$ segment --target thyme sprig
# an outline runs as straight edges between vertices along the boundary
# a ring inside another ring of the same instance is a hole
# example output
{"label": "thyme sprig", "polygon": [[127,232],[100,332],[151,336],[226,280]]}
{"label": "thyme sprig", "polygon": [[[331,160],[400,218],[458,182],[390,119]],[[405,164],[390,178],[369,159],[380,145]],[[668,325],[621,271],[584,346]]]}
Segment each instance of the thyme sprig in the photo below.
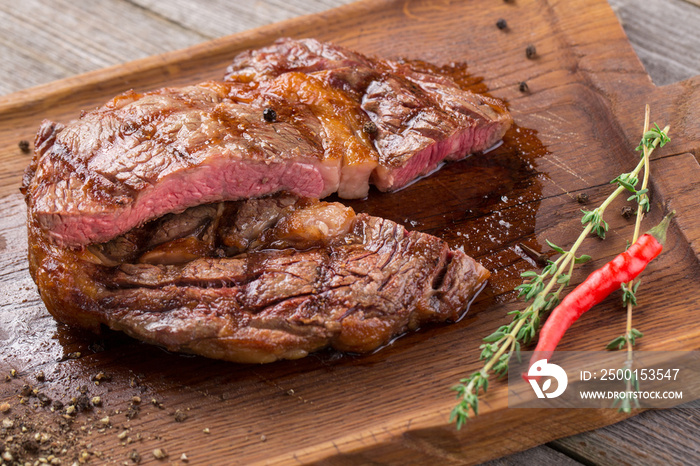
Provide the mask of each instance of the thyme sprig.
{"label": "thyme sprig", "polygon": [[629,395],[632,393],[640,391],[639,382],[631,368],[632,368],[631,360],[627,360],[623,365],[623,369],[629,369],[629,372],[623,371],[630,374],[630,379],[626,381],[626,391],[622,394],[616,397],[612,405],[613,408],[618,407],[618,412],[630,413],[634,404],[635,409],[640,407],[638,399]]}
{"label": "thyme sprig", "polygon": [[[650,174],[650,168],[649,161],[651,152],[658,146],[662,147],[671,140],[668,135],[669,128],[667,125],[662,131],[655,122],[653,128],[649,130],[650,110],[649,105],[646,104],[643,136],[636,150],[642,151],[642,158],[644,162],[644,175],[640,191],[635,189],[637,182],[631,184],[631,190],[634,194],[627,201],[636,200],[637,204],[637,209],[632,243],[636,242],[640,233],[642,220],[646,212],[650,211],[650,204],[648,194],[648,182]],[[639,338],[643,337],[643,333],[632,327],[632,319],[633,309],[637,304],[637,292],[641,281],[637,280],[621,285],[623,293],[622,299],[627,311],[626,333],[612,340],[605,348],[612,350],[620,350],[627,347],[627,358],[622,369],[630,369],[629,373],[634,374],[631,370],[633,362],[633,348]],[[619,402],[618,412],[630,413],[632,408],[631,395],[634,391],[639,391],[639,384],[633,374],[631,379],[627,380],[624,395],[615,400],[614,407]],[[635,397],[634,402],[638,408],[638,403]]]}
{"label": "thyme sprig", "polygon": [[606,349],[611,350],[618,350],[622,349],[629,343],[634,346],[637,338],[643,337],[643,334],[636,329],[632,328],[629,333],[617,337],[610,342],[606,347]]}
{"label": "thyme sprig", "polygon": [[[636,149],[637,151],[641,151],[645,148],[651,151],[658,145],[663,146],[670,141],[670,137],[668,135],[668,127],[661,130],[658,125],[654,122],[654,128],[650,129],[648,127],[648,119],[645,119],[645,130],[639,145]],[[648,114],[648,104],[647,107],[647,116]]]}
{"label": "thyme sprig", "polygon": [[[520,361],[520,351],[521,345],[530,343],[537,334],[543,315],[554,308],[559,303],[562,290],[569,284],[575,265],[591,259],[588,255],[576,255],[579,248],[587,236],[593,232],[603,239],[609,227],[603,216],[608,206],[622,193],[626,191],[633,193],[631,199],[638,199],[638,211],[644,207],[648,209],[648,170],[645,170],[643,188],[637,191],[638,177],[641,170],[649,165],[649,156],[658,145],[663,145],[669,140],[667,135],[668,127],[661,131],[656,124],[654,129],[649,130],[647,121],[640,146],[643,151],[643,156],[637,165],[631,172],[621,174],[610,182],[618,186],[596,209],[590,211],[582,210],[583,216],[581,220],[583,229],[571,248],[567,250],[547,241],[551,249],[560,256],[553,260],[549,260],[541,272],[529,271],[520,274],[527,281],[517,287],[518,297],[529,303],[524,310],[518,310],[507,313],[513,317],[511,323],[500,326],[496,332],[484,337],[479,360],[485,362],[482,368],[463,378],[451,389],[456,392],[458,403],[450,413],[450,422],[455,422],[457,429],[461,429],[472,414],[479,415],[479,396],[487,392],[491,373],[501,377],[507,373],[510,359],[514,354]],[[628,343],[641,336],[640,332],[633,333],[630,327],[624,341]],[[634,284],[627,287],[631,294],[637,291]]]}

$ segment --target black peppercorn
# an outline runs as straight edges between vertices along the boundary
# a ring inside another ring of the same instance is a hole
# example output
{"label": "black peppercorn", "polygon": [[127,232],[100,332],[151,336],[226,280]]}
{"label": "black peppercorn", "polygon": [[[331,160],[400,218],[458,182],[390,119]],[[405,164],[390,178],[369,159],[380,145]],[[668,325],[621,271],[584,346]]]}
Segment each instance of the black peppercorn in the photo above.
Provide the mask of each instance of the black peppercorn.
{"label": "black peppercorn", "polygon": [[497,28],[501,30],[503,30],[507,28],[507,24],[506,20],[501,18],[496,23]]}
{"label": "black peppercorn", "polygon": [[628,219],[633,217],[635,213],[634,209],[632,207],[628,206],[624,206],[621,210],[621,214],[624,218]]}
{"label": "black peppercorn", "polygon": [[529,88],[528,84],[524,81],[519,83],[519,88],[520,92],[526,93],[529,92]]}
{"label": "black peppercorn", "polygon": [[378,129],[375,123],[371,121],[367,121],[363,126],[363,130],[366,134],[370,134],[371,135],[376,133]]}
{"label": "black peppercorn", "polygon": [[578,203],[583,204],[587,204],[589,201],[589,196],[585,193],[581,193],[577,195],[576,199]]}
{"label": "black peppercorn", "polygon": [[277,117],[277,112],[273,109],[268,107],[264,109],[263,114],[264,120],[268,122],[272,122],[276,121]]}
{"label": "black peppercorn", "polygon": [[20,140],[22,141],[19,141],[18,145],[21,151],[26,154],[30,152],[30,146],[29,142],[25,140]]}
{"label": "black peppercorn", "polygon": [[527,46],[526,51],[526,57],[529,59],[533,59],[536,57],[537,53],[536,48],[534,45],[531,44]]}

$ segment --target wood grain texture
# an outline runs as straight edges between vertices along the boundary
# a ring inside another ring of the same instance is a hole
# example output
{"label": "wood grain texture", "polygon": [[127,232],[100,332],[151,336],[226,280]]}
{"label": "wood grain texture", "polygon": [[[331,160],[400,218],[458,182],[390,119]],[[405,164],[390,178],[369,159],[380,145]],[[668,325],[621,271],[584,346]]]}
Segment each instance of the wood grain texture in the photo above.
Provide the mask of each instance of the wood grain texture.
{"label": "wood grain texture", "polygon": [[484,463],[483,466],[509,466],[530,465],[547,466],[551,465],[564,466],[579,466],[583,463],[578,462],[567,455],[551,448],[538,447],[537,448],[518,453]]}
{"label": "wood grain texture", "polygon": [[[87,0],[67,1],[27,0],[20,2],[0,0],[0,58],[9,65],[0,69],[0,95],[85,72],[181,48],[215,38],[301,15],[310,14],[351,2],[351,0],[260,0],[253,2],[229,2],[218,0],[195,2],[188,0],[166,1],[150,0]],[[632,44],[654,82],[661,85],[679,81],[698,74],[700,36],[696,32],[700,14],[696,0],[610,0]]]}
{"label": "wood grain texture", "polygon": [[130,0],[135,4],[140,6],[188,29],[200,32],[210,38],[220,37],[291,18],[316,13],[345,4],[351,3],[352,0],[319,0],[309,1],[269,0],[250,2],[232,2],[224,0],[208,0],[204,2],[194,2],[187,0],[164,1],[156,0]]}
{"label": "wood grain texture", "polygon": [[314,13],[349,2],[350,0],[287,1],[273,0],[236,2],[208,0],[204,2],[181,1],[113,0],[1,0],[0,5],[0,60],[11,65],[0,68],[0,95],[125,62],[183,48],[212,39],[301,15]]}
{"label": "wood grain texture", "polygon": [[[638,138],[642,101],[651,101],[658,121],[673,121],[674,142],[655,163],[677,162],[674,172],[697,178],[696,161],[682,152],[697,151],[697,143],[687,137],[697,129],[697,82],[692,80],[660,91],[652,86],[603,1],[576,2],[572,10],[586,13],[585,29],[566,2],[530,2],[509,5],[479,4],[484,18],[472,18],[475,37],[496,37],[483,51],[476,40],[459,34],[472,6],[457,2],[461,16],[440,2],[367,2],[313,18],[303,19],[200,45],[185,53],[176,52],[9,96],[0,101],[0,160],[6,237],[2,271],[8,270],[2,309],[9,344],[3,346],[5,361],[20,369],[22,380],[29,380],[40,367],[53,374],[45,388],[58,398],[102,368],[115,375],[110,383],[94,389],[105,396],[106,404],[94,417],[124,409],[130,395],[129,378],[139,373],[139,391],[164,401],[165,411],[148,406],[140,418],[127,422],[132,430],[156,432],[137,446],[142,453],[163,444],[172,452],[186,451],[197,463],[238,454],[241,460],[322,460],[332,464],[377,462],[450,463],[475,462],[620,419],[611,413],[548,416],[546,424],[522,427],[523,438],[510,438],[511,427],[524,421],[503,411],[503,390],[490,393],[483,416],[459,434],[445,421],[452,401],[445,389],[474,366],[479,338],[493,330],[513,306],[509,292],[525,264],[513,248],[520,240],[541,248],[545,237],[565,243],[578,218],[575,192],[587,191],[594,202],[603,198],[609,178],[628,166],[634,141]],[[218,76],[232,54],[243,47],[263,44],[282,34],[311,34],[375,53],[426,58],[442,63],[465,58],[475,73],[482,75],[494,94],[509,99],[520,126],[537,129],[549,152],[533,160],[535,169],[515,184],[504,174],[513,160],[503,153],[494,154],[498,171],[491,194],[481,206],[459,180],[492,170],[474,161],[454,166],[396,196],[373,196],[361,209],[388,216],[444,237],[495,268],[498,276],[467,319],[447,329],[433,329],[401,340],[385,351],[363,359],[320,355],[303,361],[253,369],[170,355],[109,334],[104,352],[92,353],[87,339],[55,325],[44,313],[26,273],[22,240],[22,202],[16,194],[17,179],[27,160],[17,151],[17,139],[30,137],[44,115],[66,121],[79,111],[134,85],[145,88]],[[668,284],[681,267],[686,281],[698,280],[697,249],[688,255],[699,228],[687,216],[658,266],[649,271],[649,280]],[[583,319],[568,348],[601,347],[624,325],[610,298],[600,316]],[[675,329],[653,311],[667,299],[659,296],[647,299],[638,319],[656,329],[643,344],[650,349],[679,343],[663,334]],[[618,251],[630,231],[630,223],[615,217],[610,241],[602,245],[600,264]],[[118,446],[113,434],[94,440],[95,449],[110,452],[109,462],[122,462],[128,450]],[[658,185],[659,201],[671,199],[683,206],[688,202],[683,186]],[[540,57],[532,63],[523,59],[523,50],[529,42],[536,42]],[[512,31],[499,37],[492,26],[499,17],[507,17]],[[190,408],[188,422],[172,424],[173,410]],[[82,349],[82,359],[55,363],[63,354]],[[522,96],[516,88],[519,80],[528,80],[533,94]],[[29,361],[20,355],[39,346],[46,353]],[[499,231],[494,240],[474,239],[478,231],[492,231]],[[519,226],[509,231],[496,229],[503,217]],[[14,381],[0,393],[14,397],[20,385]],[[477,215],[456,215],[466,201]],[[683,312],[682,295],[667,312]],[[697,333],[685,332],[683,344],[697,342]],[[451,360],[436,370],[436,353]],[[444,30],[432,28],[429,21],[440,21]],[[127,424],[122,415],[112,414],[117,422]],[[430,204],[415,201],[428,196]],[[681,284],[669,285],[673,294]]]}
{"label": "wood grain texture", "polygon": [[[12,63],[12,67],[5,68],[0,85],[0,93],[4,94],[16,90],[135,59],[189,46],[208,39],[196,31],[189,30],[155,14],[144,15],[142,9],[126,1],[56,1],[28,0],[20,2],[8,1],[0,2],[0,20],[3,25],[5,42],[0,49],[4,63]],[[61,9],[61,15],[45,15],[46,10]]]}
{"label": "wood grain texture", "polygon": [[[693,433],[698,431],[697,425],[700,420],[700,404],[695,401],[670,410],[649,411],[626,421],[604,428],[557,440],[548,444],[553,448],[575,458],[594,464],[610,465],[617,464],[698,464],[698,441]],[[685,167],[694,163],[694,157],[690,154],[682,154],[653,165],[654,176],[662,191],[675,193],[668,198],[667,206],[669,210],[678,209],[682,206],[697,205],[696,197],[700,186],[700,180],[686,177],[684,173]],[[682,217],[677,219],[683,233],[693,231],[700,223],[700,214],[691,209],[684,209]],[[689,253],[700,257],[700,238],[696,235],[687,235],[686,239],[689,245]]]}
{"label": "wood grain texture", "polygon": [[[559,440],[555,447],[567,455],[584,459],[591,463],[601,465],[627,465],[650,464],[697,465],[697,443],[694,434],[700,430],[700,403],[696,401],[672,410],[647,411],[621,424],[600,429],[592,436],[576,436]],[[656,443],[654,450],[649,450],[648,437],[654,438]]]}
{"label": "wood grain texture", "polygon": [[683,0],[646,0],[642,3],[638,0],[609,0],[636,52],[655,84],[660,86],[674,83],[700,74],[700,35],[698,31],[700,23],[700,8]]}

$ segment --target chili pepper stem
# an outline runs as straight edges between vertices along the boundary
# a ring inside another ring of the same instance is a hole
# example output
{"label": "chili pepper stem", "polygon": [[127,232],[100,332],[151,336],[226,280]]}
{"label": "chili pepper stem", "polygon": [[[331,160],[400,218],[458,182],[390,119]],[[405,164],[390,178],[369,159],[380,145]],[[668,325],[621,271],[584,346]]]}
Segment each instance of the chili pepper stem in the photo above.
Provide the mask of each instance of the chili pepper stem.
{"label": "chili pepper stem", "polygon": [[666,215],[659,224],[655,226],[645,233],[654,237],[657,241],[663,245],[665,243],[667,231],[670,224],[670,222],[675,215],[675,211],[672,211]]}

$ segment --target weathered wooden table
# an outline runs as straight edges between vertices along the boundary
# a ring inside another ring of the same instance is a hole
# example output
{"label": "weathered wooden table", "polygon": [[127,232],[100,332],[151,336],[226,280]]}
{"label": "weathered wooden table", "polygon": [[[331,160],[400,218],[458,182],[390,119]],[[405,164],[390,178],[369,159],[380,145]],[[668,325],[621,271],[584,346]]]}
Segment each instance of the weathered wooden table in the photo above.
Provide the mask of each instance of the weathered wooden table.
{"label": "weathered wooden table", "polygon": [[[193,1],[117,0],[1,0],[0,6],[0,96],[85,72],[177,49],[295,16],[317,12],[350,2],[346,0],[261,0],[253,2],[228,2],[224,0]],[[681,464],[700,464],[700,403],[695,402],[674,409],[645,412],[633,418],[608,427],[562,439],[492,462],[496,464]],[[670,84],[700,74],[700,0],[610,0],[632,44],[656,85]]]}

